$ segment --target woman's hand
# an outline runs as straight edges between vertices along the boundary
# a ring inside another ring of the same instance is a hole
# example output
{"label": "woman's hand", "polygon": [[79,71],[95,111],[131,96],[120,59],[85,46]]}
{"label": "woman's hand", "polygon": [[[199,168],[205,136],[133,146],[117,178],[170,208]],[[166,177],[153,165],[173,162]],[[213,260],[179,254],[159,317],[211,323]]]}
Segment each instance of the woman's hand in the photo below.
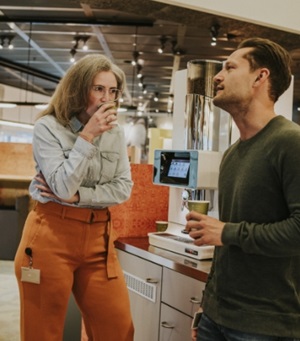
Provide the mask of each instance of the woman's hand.
{"label": "woman's hand", "polygon": [[34,186],[40,190],[40,195],[44,197],[56,199],[56,200],[67,203],[71,203],[70,204],[79,202],[79,195],[77,192],[74,196],[67,200],[64,200],[55,195],[48,185],[42,173],[40,171],[34,178],[35,180],[39,182],[40,183]]}
{"label": "woman's hand", "polygon": [[83,130],[82,129],[82,133],[90,135],[92,135],[94,138],[100,135],[104,132],[110,130],[114,127],[115,124],[117,119],[117,109],[116,104],[112,102],[108,102],[101,105],[97,110],[89,119],[86,123]]}

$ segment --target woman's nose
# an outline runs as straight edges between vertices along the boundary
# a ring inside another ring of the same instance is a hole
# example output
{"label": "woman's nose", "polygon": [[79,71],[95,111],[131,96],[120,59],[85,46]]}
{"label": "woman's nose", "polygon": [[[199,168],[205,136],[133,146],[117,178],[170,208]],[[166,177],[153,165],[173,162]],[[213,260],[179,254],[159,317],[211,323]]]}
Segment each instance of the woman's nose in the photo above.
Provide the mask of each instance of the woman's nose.
{"label": "woman's nose", "polygon": [[102,98],[101,96],[101,101],[104,102],[105,102],[109,101],[110,97],[109,99],[109,92],[107,91],[106,90],[103,94]]}

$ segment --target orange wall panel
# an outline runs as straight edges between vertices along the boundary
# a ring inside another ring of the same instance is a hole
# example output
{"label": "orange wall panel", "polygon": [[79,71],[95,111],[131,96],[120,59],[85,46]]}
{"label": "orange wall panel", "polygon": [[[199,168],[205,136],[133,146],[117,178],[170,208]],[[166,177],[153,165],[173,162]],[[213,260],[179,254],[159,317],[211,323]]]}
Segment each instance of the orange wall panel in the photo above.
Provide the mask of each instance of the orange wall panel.
{"label": "orange wall panel", "polygon": [[114,227],[118,233],[119,237],[138,237],[147,236],[147,233],[156,231],[155,221],[160,220],[168,220],[169,187],[165,186],[154,185],[152,182],[153,172],[153,165],[145,164],[131,164],[132,177],[134,184],[130,199],[124,203],[110,208],[113,223]]}

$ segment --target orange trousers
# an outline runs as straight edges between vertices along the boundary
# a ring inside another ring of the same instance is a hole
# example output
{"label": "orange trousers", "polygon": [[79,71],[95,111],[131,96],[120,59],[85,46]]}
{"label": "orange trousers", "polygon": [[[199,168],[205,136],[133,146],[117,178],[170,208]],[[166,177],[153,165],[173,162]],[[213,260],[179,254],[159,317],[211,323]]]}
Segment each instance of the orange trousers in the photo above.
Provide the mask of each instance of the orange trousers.
{"label": "orange trousers", "polygon": [[[19,286],[21,315],[21,341],[62,341],[65,317],[70,295],[72,291],[83,317],[86,331],[89,341],[132,341],[134,332],[130,310],[129,296],[123,274],[119,264],[113,242],[115,238],[110,222],[109,211],[69,207],[54,203],[42,204],[38,203],[28,215],[19,247],[15,259],[15,271]],[[25,252],[25,248],[30,248],[32,255],[32,267],[40,270],[40,284],[21,281],[21,267],[29,267],[30,258]]]}

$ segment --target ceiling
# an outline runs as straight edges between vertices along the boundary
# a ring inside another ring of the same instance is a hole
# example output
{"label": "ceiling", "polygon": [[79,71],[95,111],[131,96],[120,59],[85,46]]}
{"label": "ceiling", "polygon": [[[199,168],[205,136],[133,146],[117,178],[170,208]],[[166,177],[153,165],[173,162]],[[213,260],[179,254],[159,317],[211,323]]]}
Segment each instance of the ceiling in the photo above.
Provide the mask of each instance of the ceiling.
{"label": "ceiling", "polygon": [[[160,112],[165,113],[169,109],[173,91],[173,76],[175,71],[186,68],[188,61],[194,59],[209,59],[223,61],[236,47],[239,42],[245,38],[258,36],[271,39],[281,44],[291,53],[293,60],[293,73],[295,78],[294,97],[295,107],[300,105],[300,40],[297,34],[282,31],[236,20],[147,0],[83,0],[1,0],[0,11],[0,40],[4,39],[4,48],[0,50],[0,83],[50,96],[59,81],[71,64],[70,59],[72,49],[78,39],[78,45],[74,56],[76,60],[88,53],[100,53],[105,54],[124,70],[127,78],[127,88],[123,105],[135,110],[142,109],[146,113]],[[211,26],[218,28],[217,46],[211,46]],[[156,51],[160,46],[162,37],[166,38],[164,53],[160,54]],[[138,86],[137,70],[141,68],[143,87]],[[12,38],[13,49],[7,49],[8,38]],[[90,50],[82,51],[85,39]],[[135,58],[140,66],[132,66],[131,62]],[[147,94],[142,94],[142,89],[147,90]],[[158,94],[158,101],[153,100]]]}

